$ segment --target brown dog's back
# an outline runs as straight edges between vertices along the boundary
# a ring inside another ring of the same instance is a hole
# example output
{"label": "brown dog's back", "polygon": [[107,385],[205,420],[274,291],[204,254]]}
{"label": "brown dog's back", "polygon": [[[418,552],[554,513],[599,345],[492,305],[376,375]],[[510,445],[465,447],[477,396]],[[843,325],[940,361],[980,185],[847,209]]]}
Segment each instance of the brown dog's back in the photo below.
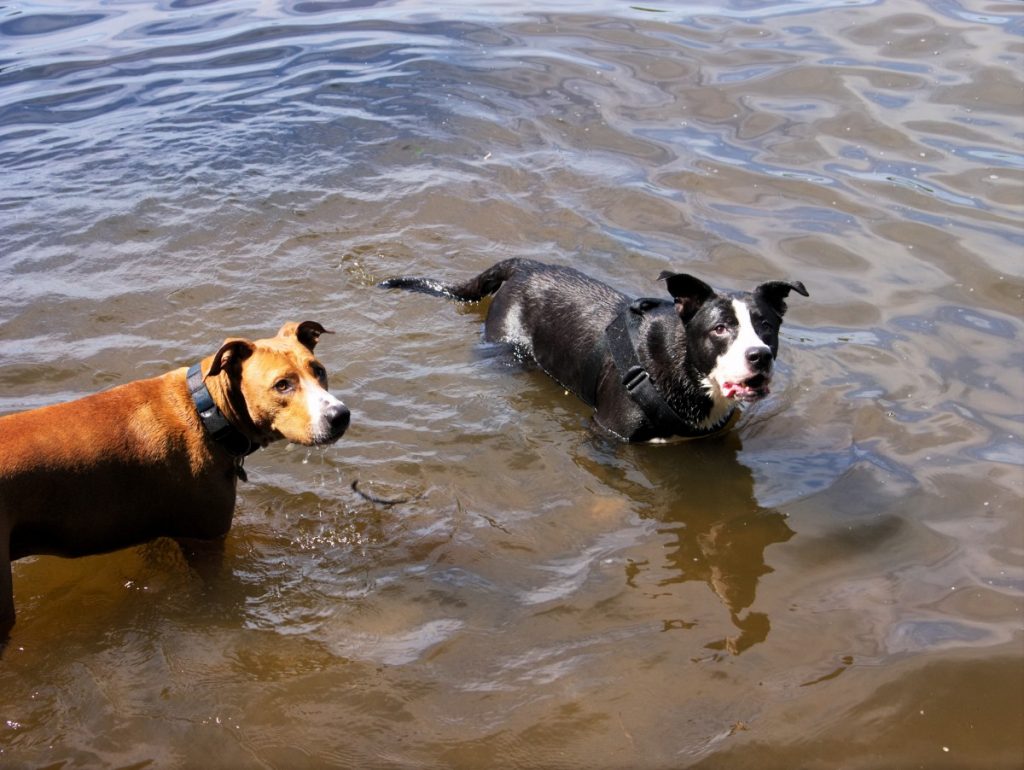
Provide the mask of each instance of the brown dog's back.
{"label": "brown dog's back", "polygon": [[[0,418],[0,518],[10,530],[11,560],[36,552],[72,556],[112,550],[159,536],[214,536],[226,531],[234,501],[234,480],[230,463],[222,460],[225,472],[211,476],[216,482],[196,488],[196,481],[208,475],[215,460],[208,449],[185,384],[184,368],[155,378],[132,382],[68,403],[59,404]],[[194,532],[188,510],[190,504],[228,511],[226,519]]]}

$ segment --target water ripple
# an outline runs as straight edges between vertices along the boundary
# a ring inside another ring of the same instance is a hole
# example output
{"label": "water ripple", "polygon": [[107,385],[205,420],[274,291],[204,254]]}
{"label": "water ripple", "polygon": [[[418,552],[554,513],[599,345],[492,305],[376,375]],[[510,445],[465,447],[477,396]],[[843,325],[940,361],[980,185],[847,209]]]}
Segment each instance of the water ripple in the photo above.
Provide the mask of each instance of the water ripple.
{"label": "water ripple", "polygon": [[[1020,42],[1024,23],[999,6],[936,0],[801,0],[626,4],[612,0],[425,2],[421,0],[299,0],[293,3],[121,0],[87,4],[16,2],[0,9],[0,413],[43,405],[193,361],[231,336],[266,336],[287,320],[317,318],[337,332],[317,348],[354,420],[339,444],[315,453],[274,445],[249,458],[232,528],[217,559],[187,563],[173,543],[79,560],[29,559],[14,565],[20,617],[0,671],[0,705],[13,737],[0,752],[13,765],[478,766],[498,756],[519,767],[675,766],[716,751],[712,764],[799,766],[814,735],[818,764],[871,763],[882,722],[895,724],[892,762],[913,767],[935,759],[934,733],[974,737],[975,749],[950,756],[966,765],[997,766],[986,746],[1019,746],[1012,699],[990,696],[1021,665],[1006,652],[1019,624],[1021,403]],[[510,255],[570,264],[636,295],[658,292],[660,270],[688,271],[724,288],[791,276],[805,281],[812,295],[789,303],[775,392],[721,440],[623,448],[592,429],[590,410],[528,367],[477,344],[485,308],[375,290],[377,280],[403,272],[454,280]],[[382,506],[353,492],[352,480],[393,490],[409,503]],[[873,693],[899,693],[915,723],[892,721],[891,697],[865,712]],[[868,756],[829,725],[838,713],[856,734],[873,736]],[[974,729],[961,723],[963,692],[980,692]],[[947,675],[948,650],[955,650],[963,677]],[[744,725],[759,725],[764,742],[743,739]],[[974,648],[993,676],[978,682]]]}
{"label": "water ripple", "polygon": [[90,24],[106,18],[103,14],[42,14],[34,13],[16,17],[8,21],[0,22],[0,35],[21,36],[46,35]]}

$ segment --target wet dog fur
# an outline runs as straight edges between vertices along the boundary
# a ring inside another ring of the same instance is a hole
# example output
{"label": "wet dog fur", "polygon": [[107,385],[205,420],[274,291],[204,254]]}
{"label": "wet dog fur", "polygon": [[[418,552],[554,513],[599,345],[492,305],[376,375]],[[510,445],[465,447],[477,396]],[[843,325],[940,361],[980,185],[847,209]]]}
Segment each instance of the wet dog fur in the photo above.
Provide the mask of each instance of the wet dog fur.
{"label": "wet dog fur", "polygon": [[[537,363],[548,375],[595,407],[595,422],[621,439],[635,441],[670,438],[673,434],[663,425],[655,424],[626,389],[605,341],[607,327],[632,302],[628,296],[574,269],[517,258],[501,261],[465,283],[447,284],[432,279],[399,277],[383,281],[380,286],[422,292],[471,303],[493,294],[485,324],[485,339],[512,345],[520,355]],[[693,275],[664,272],[661,276],[671,301],[647,301],[640,323],[637,354],[659,394],[697,434],[726,422],[738,403],[754,403],[769,394],[787,297],[792,291],[809,296],[800,281],[768,281],[747,292],[719,292]]]}

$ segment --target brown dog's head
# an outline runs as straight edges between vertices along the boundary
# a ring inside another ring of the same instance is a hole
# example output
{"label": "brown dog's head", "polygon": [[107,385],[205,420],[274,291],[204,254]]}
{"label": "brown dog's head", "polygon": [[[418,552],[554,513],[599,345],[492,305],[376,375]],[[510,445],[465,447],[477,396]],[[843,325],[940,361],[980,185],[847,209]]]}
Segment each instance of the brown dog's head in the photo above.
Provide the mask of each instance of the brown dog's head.
{"label": "brown dog's head", "polygon": [[[315,321],[287,322],[273,338],[252,341],[238,338],[228,339],[212,357],[203,362],[207,383],[219,406],[233,424],[245,432],[252,432],[260,443],[264,445],[280,438],[308,446],[332,443],[343,435],[350,421],[350,409],[328,392],[327,372],[313,353],[320,336],[329,332]],[[219,384],[216,388],[210,379]]]}

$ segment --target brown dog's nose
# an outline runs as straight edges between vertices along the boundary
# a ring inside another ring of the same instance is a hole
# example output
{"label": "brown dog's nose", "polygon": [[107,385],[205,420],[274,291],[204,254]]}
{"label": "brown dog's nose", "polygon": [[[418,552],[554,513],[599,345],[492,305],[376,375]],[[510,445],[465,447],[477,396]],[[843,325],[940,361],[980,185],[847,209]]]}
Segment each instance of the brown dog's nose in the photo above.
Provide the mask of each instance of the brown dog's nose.
{"label": "brown dog's nose", "polygon": [[341,436],[345,431],[349,425],[351,416],[350,411],[344,404],[338,404],[329,408],[325,415],[327,422],[330,427],[331,435],[336,438]]}

